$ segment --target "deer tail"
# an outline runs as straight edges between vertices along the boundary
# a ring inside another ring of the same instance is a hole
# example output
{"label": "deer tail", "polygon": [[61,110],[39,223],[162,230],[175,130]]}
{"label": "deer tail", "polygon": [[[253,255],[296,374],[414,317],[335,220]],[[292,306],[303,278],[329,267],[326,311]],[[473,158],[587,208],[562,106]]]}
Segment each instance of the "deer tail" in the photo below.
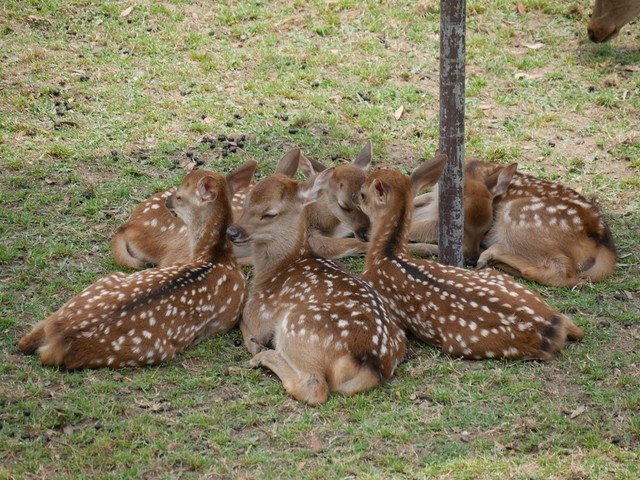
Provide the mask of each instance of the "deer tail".
{"label": "deer tail", "polygon": [[46,322],[42,321],[36,325],[30,333],[22,337],[19,341],[17,345],[21,352],[25,354],[34,354],[38,348],[44,344],[45,336],[46,336],[44,327]]}

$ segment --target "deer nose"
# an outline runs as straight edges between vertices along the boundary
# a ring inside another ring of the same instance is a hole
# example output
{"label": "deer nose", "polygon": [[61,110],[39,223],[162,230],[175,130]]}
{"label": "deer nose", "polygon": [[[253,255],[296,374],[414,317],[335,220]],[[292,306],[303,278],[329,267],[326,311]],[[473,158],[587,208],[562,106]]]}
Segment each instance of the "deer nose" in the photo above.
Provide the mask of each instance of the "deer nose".
{"label": "deer nose", "polygon": [[237,225],[232,225],[227,229],[226,233],[227,237],[231,242],[236,243],[241,241],[247,237],[246,231],[240,227],[236,226]]}
{"label": "deer nose", "polygon": [[369,240],[369,228],[367,227],[362,227],[354,232],[357,239],[358,239],[364,242],[368,242]]}
{"label": "deer nose", "polygon": [[478,260],[479,256],[475,255],[477,256],[465,257],[464,259],[464,263],[466,267],[470,267],[475,268],[477,265]]}
{"label": "deer nose", "polygon": [[590,29],[588,29],[588,36],[591,41],[597,43],[597,41],[594,31]]}

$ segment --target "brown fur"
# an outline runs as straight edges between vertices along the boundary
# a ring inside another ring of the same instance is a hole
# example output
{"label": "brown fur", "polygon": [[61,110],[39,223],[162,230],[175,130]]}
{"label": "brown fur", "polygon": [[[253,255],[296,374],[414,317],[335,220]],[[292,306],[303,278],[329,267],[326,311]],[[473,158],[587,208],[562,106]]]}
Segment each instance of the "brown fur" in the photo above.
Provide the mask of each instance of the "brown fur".
{"label": "brown fur", "polygon": [[[373,159],[370,140],[350,165],[341,165],[334,168],[332,176],[324,192],[317,201],[308,206],[307,219],[308,229],[307,233],[309,245],[312,251],[321,257],[337,259],[349,256],[359,256],[364,254],[368,248],[366,243],[369,229],[369,219],[353,204],[353,195],[358,192],[366,177],[366,170]],[[300,168],[311,178],[310,165],[306,164],[306,159],[301,158]],[[355,238],[340,238],[355,232]]]}
{"label": "brown fur", "polygon": [[600,43],[608,41],[616,37],[622,27],[633,20],[636,15],[640,12],[640,0],[595,0],[593,10],[590,21],[587,28],[589,38],[594,42]]}
{"label": "brown fur", "polygon": [[576,340],[583,337],[583,333],[569,318],[554,311],[536,294],[509,278],[491,271],[473,272],[428,261],[412,259],[406,255],[407,236],[412,215],[414,194],[421,188],[435,183],[442,172],[447,156],[439,155],[432,161],[428,162],[415,172],[410,179],[396,171],[381,170],[370,175],[361,190],[360,203],[362,209],[372,220],[372,241],[362,278],[371,284],[386,303],[388,312],[398,324],[424,342],[441,347],[443,351],[452,355],[473,359],[494,358],[523,359],[549,359],[562,349],[567,338]]}
{"label": "brown fur", "polygon": [[226,331],[237,324],[246,297],[246,282],[224,234],[232,216],[229,195],[235,188],[248,185],[256,163],[251,161],[225,177],[212,172],[200,171],[190,173],[172,196],[167,199],[167,206],[188,225],[187,245],[193,256],[190,262],[169,267],[160,267],[130,274],[114,273],[101,279],[70,300],[60,309],[35,327],[33,331],[19,341],[18,346],[24,353],[39,353],[42,364],[60,366],[70,369],[108,367],[112,368],[156,364],[170,360],[186,348],[211,335]]}
{"label": "brown fur", "polygon": [[[474,264],[481,253],[481,244],[493,221],[493,211],[492,202],[494,194],[483,182],[466,174],[464,181],[464,197],[463,201],[464,209],[463,255],[468,262]],[[425,243],[439,241],[439,205],[438,190],[437,185],[433,191],[415,199],[413,203],[415,208],[409,232],[409,241]],[[410,252],[418,253],[416,245],[410,243],[408,247]],[[426,249],[427,253],[438,254],[437,247],[430,249]]]}
{"label": "brown fur", "polygon": [[[487,248],[478,259],[478,268],[491,266],[502,269],[508,273],[551,286],[574,286],[584,281],[600,281],[615,272],[617,257],[615,247],[610,231],[597,207],[576,192],[562,185],[542,180],[517,172],[513,176],[504,194],[496,197],[494,203],[494,223],[483,241]],[[478,178],[485,179],[490,186],[503,172],[503,167],[482,162],[475,162],[466,168]]]}
{"label": "brown fur", "polygon": [[237,244],[251,244],[255,261],[254,279],[240,325],[247,348],[253,356],[250,365],[268,367],[281,379],[287,392],[296,399],[314,405],[326,402],[329,392],[339,392],[349,395],[369,389],[390,378],[405,352],[405,335],[388,318],[381,302],[370,287],[331,261],[316,257],[310,250],[307,240],[307,204],[317,201],[329,184],[334,171],[330,169],[317,176],[312,183],[301,184],[281,174],[275,175],[258,183],[247,198],[243,215],[228,231],[228,236]]}

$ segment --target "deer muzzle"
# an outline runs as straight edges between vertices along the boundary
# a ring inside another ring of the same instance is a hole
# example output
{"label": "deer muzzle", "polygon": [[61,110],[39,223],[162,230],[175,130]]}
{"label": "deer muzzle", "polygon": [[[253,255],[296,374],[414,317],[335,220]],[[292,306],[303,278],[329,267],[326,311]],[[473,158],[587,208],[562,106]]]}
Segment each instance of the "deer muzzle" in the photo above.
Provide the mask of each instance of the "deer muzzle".
{"label": "deer muzzle", "polygon": [[231,225],[226,232],[227,238],[235,245],[243,245],[249,242],[250,238],[247,232],[243,228],[236,225]]}

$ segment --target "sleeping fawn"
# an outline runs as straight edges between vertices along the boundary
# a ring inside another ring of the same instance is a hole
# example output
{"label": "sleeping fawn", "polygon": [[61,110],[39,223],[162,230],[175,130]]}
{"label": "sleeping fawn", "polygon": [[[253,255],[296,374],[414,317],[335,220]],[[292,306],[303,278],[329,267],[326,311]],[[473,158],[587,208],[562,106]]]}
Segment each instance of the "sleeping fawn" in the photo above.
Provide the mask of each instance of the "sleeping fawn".
{"label": "sleeping fawn", "polygon": [[[341,165],[333,168],[333,172],[323,193],[318,199],[307,207],[307,231],[309,245],[312,251],[321,257],[335,259],[351,256],[365,255],[367,248],[367,237],[369,229],[369,219],[353,204],[353,194],[358,192],[366,177],[366,171],[372,161],[372,151],[371,142],[369,141],[350,165]],[[305,158],[300,159],[300,169],[310,178],[318,172],[317,165],[313,165]],[[352,233],[356,238],[342,238]]]}
{"label": "sleeping fawn", "polygon": [[[187,247],[188,243],[187,227],[182,219],[173,215],[166,207],[166,199],[176,192],[176,187],[154,194],[135,208],[127,221],[117,230],[112,239],[111,244],[114,261],[119,265],[130,268],[141,268],[148,264],[160,266],[167,266],[188,261],[192,258],[191,253]],[[232,207],[234,219],[241,215],[244,198],[252,186],[249,184],[235,192],[232,199]],[[250,249],[235,249],[234,253],[241,263],[245,264],[250,263]],[[298,148],[289,150],[280,161],[286,163],[289,157],[301,155]],[[312,171],[314,167],[321,169],[325,168],[316,163],[310,163]]]}
{"label": "sleeping fawn", "polygon": [[515,164],[507,168],[483,162],[472,162],[465,170],[465,174],[485,182],[489,188],[496,183],[506,182],[508,188],[494,198],[494,218],[492,226],[485,238],[484,245],[488,247],[479,257],[478,268],[494,266],[510,274],[550,286],[574,286],[584,281],[599,281],[615,272],[617,258],[615,244],[610,231],[597,207],[573,190],[563,185],[542,180],[515,171]]}
{"label": "sleeping fawn", "polygon": [[[517,165],[512,165],[503,169],[499,172],[500,178],[477,178],[465,168],[464,185],[464,197],[463,201],[464,211],[463,252],[466,264],[475,266],[482,250],[482,243],[493,222],[493,199],[505,193]],[[438,185],[436,184],[431,192],[414,198],[414,212],[409,231],[409,242],[437,242],[439,234],[439,198]],[[437,255],[437,245],[431,248],[425,247],[425,254]],[[409,251],[420,253],[415,243],[409,243]]]}
{"label": "sleeping fawn", "polygon": [[313,405],[324,403],[330,391],[350,395],[372,388],[391,377],[396,366],[405,354],[405,335],[388,317],[382,302],[369,285],[348,273],[335,263],[311,254],[306,236],[308,205],[318,199],[333,177],[334,169],[328,169],[306,183],[300,183],[282,174],[276,174],[257,183],[246,199],[242,216],[227,231],[228,237],[237,245],[251,244],[255,264],[254,277],[240,326],[246,346],[253,357],[249,363],[255,367],[262,365],[270,369],[280,378],[289,394],[298,400]]}
{"label": "sleeping fawn", "polygon": [[170,360],[190,346],[211,335],[227,331],[237,324],[245,301],[246,291],[245,279],[234,257],[225,232],[232,219],[230,200],[234,192],[248,185],[256,166],[254,161],[248,162],[225,177],[214,172],[196,171],[189,173],[173,195],[167,197],[167,208],[185,223],[192,258],[189,263],[140,271],[129,275],[114,273],[96,282],[69,301],[20,340],[17,346],[25,353],[38,353],[43,364],[61,366],[71,369],[107,367],[114,368],[156,364]]}
{"label": "sleeping fawn", "polygon": [[390,315],[399,325],[426,343],[440,347],[448,354],[472,359],[495,358],[520,359],[549,359],[564,346],[566,339],[580,340],[584,333],[567,317],[551,309],[539,296],[508,277],[489,270],[474,272],[425,260],[412,259],[406,255],[407,235],[412,214],[414,193],[437,182],[448,157],[438,154],[433,160],[424,164],[409,178],[396,171],[380,170],[371,174],[363,185],[359,197],[359,205],[372,221],[372,238],[362,278],[371,284],[385,301]]}

